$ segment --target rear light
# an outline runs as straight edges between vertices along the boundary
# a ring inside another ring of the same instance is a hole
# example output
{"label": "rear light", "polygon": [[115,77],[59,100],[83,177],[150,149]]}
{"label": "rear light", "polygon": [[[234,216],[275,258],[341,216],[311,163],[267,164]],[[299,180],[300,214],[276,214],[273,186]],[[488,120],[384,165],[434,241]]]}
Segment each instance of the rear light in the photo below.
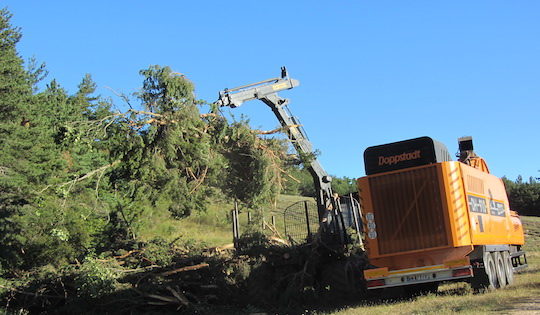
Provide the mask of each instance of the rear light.
{"label": "rear light", "polygon": [[452,276],[455,277],[472,276],[472,269],[470,268],[464,268],[466,269],[461,269],[453,270],[452,272]]}
{"label": "rear light", "polygon": [[385,284],[385,280],[383,279],[379,279],[377,280],[371,280],[367,281],[367,287],[373,287],[384,286]]}

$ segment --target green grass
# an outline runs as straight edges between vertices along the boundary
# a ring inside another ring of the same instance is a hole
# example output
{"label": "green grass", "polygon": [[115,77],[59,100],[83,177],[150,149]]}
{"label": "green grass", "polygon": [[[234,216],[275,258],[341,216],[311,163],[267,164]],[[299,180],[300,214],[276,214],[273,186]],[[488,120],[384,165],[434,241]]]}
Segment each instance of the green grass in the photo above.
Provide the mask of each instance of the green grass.
{"label": "green grass", "polygon": [[[147,240],[157,236],[168,240],[172,240],[178,237],[188,237],[205,243],[210,247],[228,244],[232,242],[232,225],[230,217],[230,211],[234,208],[234,204],[216,200],[210,204],[206,212],[193,214],[189,217],[184,219],[177,220],[165,215],[166,212],[147,219],[151,221],[151,227],[142,232],[141,237]],[[265,221],[270,224],[274,215],[275,219],[275,226],[282,238],[284,234],[284,229],[283,212],[285,208],[294,203],[305,200],[312,200],[312,198],[284,195],[280,195],[276,203],[265,208],[262,211]],[[248,217],[247,210],[240,209],[241,212],[239,218],[241,232],[246,230],[248,225]],[[253,218],[257,215],[255,211],[252,211]]]}

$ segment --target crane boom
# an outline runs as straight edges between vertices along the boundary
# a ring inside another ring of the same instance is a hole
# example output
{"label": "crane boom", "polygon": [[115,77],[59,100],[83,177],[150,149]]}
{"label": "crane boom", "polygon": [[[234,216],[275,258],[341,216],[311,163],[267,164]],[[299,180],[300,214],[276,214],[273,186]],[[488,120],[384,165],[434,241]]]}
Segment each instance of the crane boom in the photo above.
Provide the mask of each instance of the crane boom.
{"label": "crane boom", "polygon": [[266,80],[230,89],[225,89],[219,93],[219,99],[215,102],[219,106],[226,106],[234,108],[241,106],[244,102],[258,99],[267,105],[273,112],[282,126],[287,130],[287,134],[289,139],[300,156],[304,165],[310,173],[314,181],[319,220],[320,224],[324,221],[328,210],[335,209],[335,202],[333,195],[331,184],[332,179],[324,169],[314,155],[313,147],[298,120],[290,111],[287,106],[289,102],[288,99],[280,97],[277,93],[281,91],[291,89],[299,85],[299,81],[288,77],[286,67],[281,67],[281,77]]}

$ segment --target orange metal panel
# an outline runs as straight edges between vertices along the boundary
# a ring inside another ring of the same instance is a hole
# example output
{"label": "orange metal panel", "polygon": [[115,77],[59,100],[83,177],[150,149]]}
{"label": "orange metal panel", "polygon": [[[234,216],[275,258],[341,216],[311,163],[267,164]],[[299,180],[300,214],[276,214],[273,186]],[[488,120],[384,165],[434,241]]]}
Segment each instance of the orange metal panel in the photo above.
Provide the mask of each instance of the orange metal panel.
{"label": "orange metal panel", "polygon": [[362,210],[363,218],[364,230],[366,234],[366,240],[364,246],[367,252],[369,257],[375,257],[379,255],[377,237],[377,233],[375,223],[373,219],[367,220],[374,217],[373,210],[373,206],[371,196],[371,192],[369,186],[369,181],[368,177],[362,177],[357,180],[358,189],[359,195],[359,200],[360,206]]}
{"label": "orange metal panel", "polygon": [[510,244],[514,244],[523,245],[524,243],[524,235],[522,222],[516,212],[512,211],[510,213],[510,231],[509,242]]}
{"label": "orange metal panel", "polygon": [[388,276],[389,272],[388,268],[384,267],[383,268],[369,269],[364,270],[364,275],[365,279],[370,279],[384,277]]}
{"label": "orange metal panel", "polygon": [[470,265],[470,261],[469,257],[464,257],[466,258],[461,258],[459,259],[446,261],[444,262],[444,266],[449,268],[453,268],[462,266],[466,266]]}
{"label": "orange metal panel", "polygon": [[436,249],[432,249],[414,252],[397,254],[391,255],[386,257],[370,258],[370,263],[376,266],[382,267],[386,267],[390,270],[395,270],[411,268],[444,264],[444,262],[457,261],[464,258],[475,248],[470,244],[469,246],[453,247],[449,247]]}
{"label": "orange metal panel", "polygon": [[505,188],[501,179],[493,175],[467,165],[460,163],[459,165],[464,181],[465,192],[467,196],[467,206],[469,214],[471,237],[471,243],[475,245],[485,245],[508,244],[523,245],[523,236],[521,222],[511,217],[510,210]]}
{"label": "orange metal panel", "polygon": [[467,201],[464,189],[459,162],[441,162],[442,176],[442,180],[443,190],[446,196],[447,207],[448,211],[450,228],[449,231],[453,246],[462,246],[471,244],[469,225],[469,218],[467,208]]}
{"label": "orange metal panel", "polygon": [[445,204],[442,199],[444,196],[441,192],[439,169],[439,165],[433,164],[425,166],[412,168],[396,172],[373,175],[369,177],[369,189],[371,197],[371,205],[377,234],[376,238],[379,255],[398,253],[445,246],[449,245],[448,235],[447,212],[444,208]]}

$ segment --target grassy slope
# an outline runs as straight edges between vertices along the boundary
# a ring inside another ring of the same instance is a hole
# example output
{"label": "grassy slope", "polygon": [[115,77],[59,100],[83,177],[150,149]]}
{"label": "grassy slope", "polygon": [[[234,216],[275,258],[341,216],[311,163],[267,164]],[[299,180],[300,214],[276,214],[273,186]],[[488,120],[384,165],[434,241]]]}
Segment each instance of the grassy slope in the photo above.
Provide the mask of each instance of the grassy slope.
{"label": "grassy slope", "polygon": [[540,296],[540,217],[522,217],[526,232],[526,244],[524,248],[528,254],[529,269],[517,275],[513,286],[500,290],[478,294],[474,294],[467,283],[459,283],[447,284],[440,287],[438,294],[423,296],[413,300],[397,302],[387,302],[376,305],[359,305],[342,309],[333,314],[420,314],[431,313],[444,314],[459,313],[468,314],[497,313],[540,314],[540,300],[536,297]]}
{"label": "grassy slope", "polygon": [[[185,219],[179,220],[175,220],[169,217],[158,216],[150,218],[153,228],[142,232],[143,239],[150,239],[154,237],[161,237],[168,240],[172,240],[180,236],[192,238],[198,241],[205,242],[209,247],[225,245],[232,242],[232,228],[230,218],[230,211],[234,208],[233,204],[222,201],[216,200],[209,205],[207,212],[194,214]],[[276,203],[268,208],[264,210],[263,214],[266,222],[270,223],[272,215],[275,217],[276,227],[280,234],[283,235],[283,210],[290,205],[300,201],[313,199],[299,196],[280,195]],[[247,211],[240,210],[240,230],[245,231],[247,223]]]}
{"label": "grassy slope", "polygon": [[[426,295],[410,301],[390,302],[381,303],[376,305],[363,304],[342,309],[334,314],[412,314],[436,313],[445,314],[457,312],[467,314],[501,312],[506,313],[528,308],[535,312],[540,313],[540,304],[535,303],[536,296],[540,296],[540,218],[534,217],[522,217],[526,232],[526,242],[525,249],[528,253],[529,267],[526,271],[516,276],[515,284],[511,287],[496,291],[479,294],[473,294],[468,284],[464,283],[447,284],[440,287],[437,295]],[[156,222],[155,229],[142,236],[160,236],[170,240],[182,235],[206,242],[210,246],[219,246],[232,242],[231,226],[228,215],[234,205],[217,201],[211,205],[206,213],[194,215],[184,220],[174,220],[170,218],[151,218]],[[309,199],[302,197],[282,195],[274,206],[264,212],[265,220],[269,223],[271,215],[275,215],[277,229],[283,232],[283,209],[296,202]],[[245,228],[247,220],[247,215],[244,211],[240,217],[241,229]]]}

